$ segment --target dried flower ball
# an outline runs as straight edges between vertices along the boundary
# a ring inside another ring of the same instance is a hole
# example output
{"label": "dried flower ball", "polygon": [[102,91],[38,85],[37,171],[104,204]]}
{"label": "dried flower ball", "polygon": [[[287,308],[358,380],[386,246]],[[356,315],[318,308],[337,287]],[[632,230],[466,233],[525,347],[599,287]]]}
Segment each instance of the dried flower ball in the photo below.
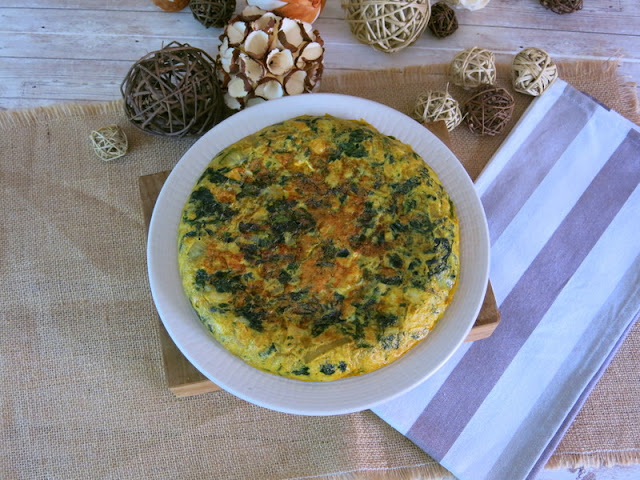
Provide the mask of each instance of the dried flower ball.
{"label": "dried flower ball", "polygon": [[132,66],[122,83],[121,90],[125,103],[125,113],[134,126],[148,133],[173,137],[196,136],[204,133],[224,118],[225,110],[221,91],[216,77],[213,59],[204,51],[186,44],[173,42],[160,50],[152,52],[143,57]]}
{"label": "dried flower ball", "polygon": [[440,121],[444,121],[449,132],[454,129],[462,122],[462,116],[458,101],[453,98],[447,91],[428,91],[418,97],[414,111],[413,118],[422,123],[430,123]]}
{"label": "dried flower ball", "polygon": [[558,72],[556,64],[552,61],[548,53],[538,48],[532,47],[524,49],[515,56],[512,65],[512,78],[514,89],[519,92],[534,96],[539,96],[555,81],[558,76]]}
{"label": "dried flower ball", "polygon": [[194,17],[207,28],[212,27],[223,28],[231,18],[236,8],[236,0],[191,0],[189,6]]}
{"label": "dried flower ball", "polygon": [[450,65],[450,76],[453,83],[465,89],[475,88],[481,85],[493,85],[496,80],[496,71],[494,55],[491,51],[478,47],[474,47],[460,52],[454,58]]}
{"label": "dried flower ball", "polygon": [[454,33],[458,28],[458,21],[454,10],[446,4],[442,2],[434,4],[431,8],[431,15],[428,23],[428,27],[435,36],[439,38],[444,38]]}
{"label": "dried flower ball", "polygon": [[324,43],[318,31],[313,29],[309,23],[277,15],[249,5],[242,13],[231,20],[220,37],[221,43],[216,61],[217,72],[224,94],[224,101],[229,108],[237,110],[268,100],[279,98],[286,95],[294,95],[312,92],[319,83],[323,71]]}
{"label": "dried flower ball", "polygon": [[360,41],[376,49],[386,53],[396,52],[413,44],[422,34],[427,27],[431,11],[430,0],[394,0],[390,1],[370,0],[342,0],[342,7],[346,12],[346,20],[350,27],[352,34]]}
{"label": "dried flower ball", "polygon": [[558,14],[563,14],[572,13],[582,9],[583,7],[583,0],[540,0],[541,5],[550,10]]}
{"label": "dried flower ball", "polygon": [[506,89],[489,85],[484,85],[477,88],[465,104],[465,116],[469,129],[476,134],[494,136],[501,133],[511,119],[514,107],[514,99]]}
{"label": "dried flower ball", "polygon": [[90,140],[95,154],[104,161],[109,161],[114,160],[123,156],[127,153],[128,147],[128,142],[125,132],[117,125],[109,125],[90,132]]}

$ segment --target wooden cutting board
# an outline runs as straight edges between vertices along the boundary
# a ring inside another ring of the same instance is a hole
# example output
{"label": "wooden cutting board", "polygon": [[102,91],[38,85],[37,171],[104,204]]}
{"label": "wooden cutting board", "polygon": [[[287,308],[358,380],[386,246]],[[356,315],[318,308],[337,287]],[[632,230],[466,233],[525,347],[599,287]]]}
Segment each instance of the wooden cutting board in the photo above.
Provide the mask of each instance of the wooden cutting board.
{"label": "wooden cutting board", "polygon": [[[159,323],[159,331],[165,374],[169,390],[180,398],[220,390],[220,388],[201,374],[182,354],[173,342],[160,320]],[[490,336],[497,326],[500,320],[500,316],[496,301],[490,284],[489,283],[481,311],[465,342],[483,339]],[[170,171],[165,171],[139,177],[139,186],[143,213],[146,227],[148,227],[157,197]],[[443,121],[441,125],[435,124],[426,126],[446,143],[447,135],[446,128],[442,129]]]}

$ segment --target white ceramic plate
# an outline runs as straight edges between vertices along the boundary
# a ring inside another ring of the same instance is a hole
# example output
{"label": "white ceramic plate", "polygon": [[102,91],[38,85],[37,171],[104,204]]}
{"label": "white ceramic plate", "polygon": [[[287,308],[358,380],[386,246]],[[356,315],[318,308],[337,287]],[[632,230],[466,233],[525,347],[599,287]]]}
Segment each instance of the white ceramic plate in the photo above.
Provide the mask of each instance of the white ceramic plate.
{"label": "white ceramic plate", "polygon": [[[488,233],[485,215],[470,178],[450,150],[424,127],[398,111],[374,102],[354,97],[332,94],[307,94],[266,102],[235,114],[209,131],[188,150],[170,174],[157,200],[150,225],[148,240],[148,272],[153,299],[164,325],[177,346],[192,364],[208,378],[227,391],[257,405],[283,412],[307,415],[334,415],[369,409],[409,390],[428,378],[448,359],[464,340],[475,321],[483,300],[488,279],[489,253]],[[394,363],[368,374],[327,382],[307,382],[284,378],[255,369],[225,350],[200,322],[182,289],[177,260],[177,229],[183,206],[195,183],[216,153],[236,141],[269,125],[304,114],[323,115],[327,113],[341,118],[366,120],[384,134],[391,135],[412,146],[436,172],[455,203],[459,215],[461,238],[461,273],[456,293],[444,316],[426,339]]]}

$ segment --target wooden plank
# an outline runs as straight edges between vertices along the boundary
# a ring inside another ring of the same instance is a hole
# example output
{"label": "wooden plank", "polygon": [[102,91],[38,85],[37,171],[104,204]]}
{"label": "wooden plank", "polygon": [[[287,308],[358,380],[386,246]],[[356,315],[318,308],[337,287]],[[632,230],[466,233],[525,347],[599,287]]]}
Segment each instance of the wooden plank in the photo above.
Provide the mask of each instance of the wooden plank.
{"label": "wooden plank", "polygon": [[[640,62],[640,36],[577,32],[555,32],[553,36],[541,30],[521,28],[514,32],[512,28],[479,26],[471,29],[463,29],[455,35],[442,40],[424,35],[411,47],[391,55],[375,51],[370,47],[360,43],[354,38],[345,22],[337,20],[320,22],[322,27],[321,31],[326,42],[326,62],[329,67],[356,68],[369,66],[372,62],[386,67],[425,63],[435,63],[431,59],[445,56],[450,60],[457,52],[473,45],[482,46],[502,55],[513,55],[526,46],[536,45],[546,50],[556,58],[569,58],[600,59],[611,58],[614,52],[628,62]],[[173,40],[185,41],[215,55],[219,41],[216,35],[184,22],[165,22],[163,29],[144,22],[135,26],[111,28],[109,34],[85,32],[64,34],[50,33],[46,29],[35,32],[19,28],[6,29],[0,35],[0,57],[24,57],[26,52],[35,52],[38,58],[100,59],[107,60],[134,61],[150,51],[158,49]],[[96,20],[93,24],[97,31],[108,28],[109,23]],[[124,15],[120,20],[124,23],[129,22]]]}
{"label": "wooden plank", "polygon": [[[201,374],[183,355],[171,339],[162,322],[159,320],[159,334],[166,380],[169,390],[177,396],[188,396],[220,390],[220,388]],[[149,225],[157,197],[170,172],[166,171],[139,177],[139,188],[145,225]]]}

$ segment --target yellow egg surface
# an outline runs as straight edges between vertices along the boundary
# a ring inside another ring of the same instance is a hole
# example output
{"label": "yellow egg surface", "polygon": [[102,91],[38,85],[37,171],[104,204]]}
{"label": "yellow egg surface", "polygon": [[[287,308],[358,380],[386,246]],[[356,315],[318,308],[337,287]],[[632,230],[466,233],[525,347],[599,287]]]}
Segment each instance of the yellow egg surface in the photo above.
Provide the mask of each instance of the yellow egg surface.
{"label": "yellow egg surface", "polygon": [[433,170],[408,145],[381,133],[364,121],[348,120],[327,116],[301,116],[264,128],[221,151],[207,167],[185,203],[178,231],[179,268],[184,290],[202,322],[225,348],[256,368],[282,376],[309,381],[327,381],[370,372],[393,362],[427,336],[451,301],[459,275],[459,229],[455,207]]}

